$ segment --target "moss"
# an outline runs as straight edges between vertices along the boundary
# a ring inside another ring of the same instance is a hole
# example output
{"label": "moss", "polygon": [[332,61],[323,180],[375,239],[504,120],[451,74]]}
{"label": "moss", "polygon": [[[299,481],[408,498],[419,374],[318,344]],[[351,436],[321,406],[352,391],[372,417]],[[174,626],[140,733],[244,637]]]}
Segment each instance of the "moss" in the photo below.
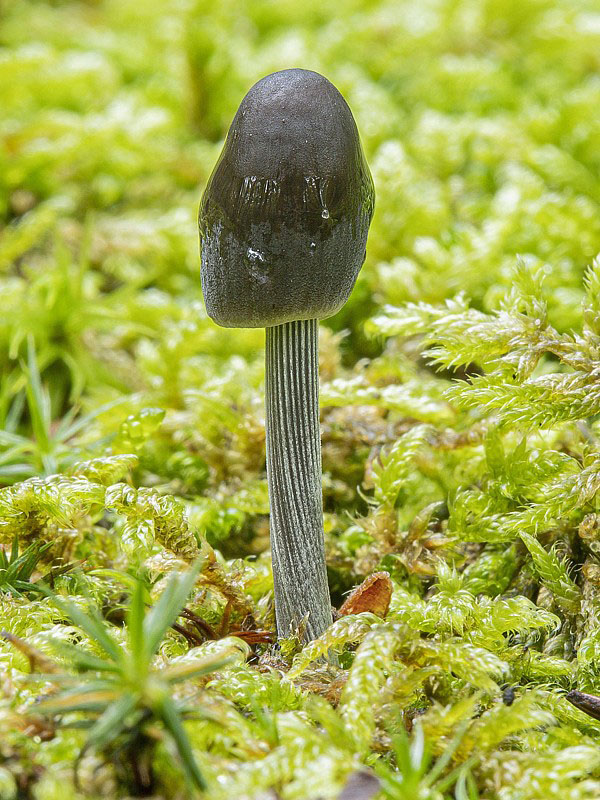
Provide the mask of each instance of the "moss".
{"label": "moss", "polygon": [[[144,757],[126,767],[118,752],[130,752],[141,722],[129,717],[117,746],[86,750],[79,763],[80,791],[71,767],[98,712],[40,713],[53,685],[27,676],[54,658],[73,687],[85,687],[71,648],[99,658],[98,645],[58,606],[26,585],[43,577],[83,612],[96,608],[108,633],[124,648],[132,595],[155,607],[170,576],[201,555],[202,570],[183,614],[159,643],[152,669],[183,668],[196,655],[234,649],[237,657],[212,675],[182,679],[172,689],[192,755],[209,785],[206,798],[255,798],[271,791],[288,800],[333,799],[363,770],[377,776],[381,798],[596,799],[600,794],[599,722],[565,701],[569,689],[600,694],[599,647],[600,248],[598,18],[595,0],[334,0],[224,2],[155,0],[44,3],[16,0],[3,11],[0,30],[0,540],[8,555],[16,533],[21,553],[36,543],[41,552],[33,573],[19,577],[19,594],[0,592],[0,627],[24,644],[0,640],[0,797],[124,797],[144,785],[143,769],[153,773],[156,793],[184,799],[191,790],[161,725],[143,727]],[[328,571],[337,599],[375,570],[389,571],[394,591],[385,620],[368,612],[339,618],[320,639],[301,649],[295,637],[275,645],[265,482],[262,330],[220,330],[209,321],[202,305],[195,219],[199,198],[240,98],[264,73],[297,65],[322,72],[341,90],[353,109],[376,184],[377,202],[364,269],[343,314],[322,324],[321,407]]]}

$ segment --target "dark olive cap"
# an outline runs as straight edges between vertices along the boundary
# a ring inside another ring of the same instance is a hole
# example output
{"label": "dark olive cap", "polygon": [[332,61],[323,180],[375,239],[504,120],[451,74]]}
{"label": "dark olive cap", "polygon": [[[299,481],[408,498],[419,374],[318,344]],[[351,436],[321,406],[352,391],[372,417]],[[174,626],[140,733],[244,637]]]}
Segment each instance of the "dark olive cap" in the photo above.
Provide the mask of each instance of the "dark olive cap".
{"label": "dark olive cap", "polygon": [[337,312],[348,298],[365,258],[366,239],[374,207],[374,188],[351,111],[338,90],[322,75],[308,70],[292,69],[270,74],[254,85],[243,99],[231,125],[225,144],[202,198],[199,216],[202,256],[201,279],[208,314],[216,323],[228,327],[268,327],[295,320],[329,317]]}

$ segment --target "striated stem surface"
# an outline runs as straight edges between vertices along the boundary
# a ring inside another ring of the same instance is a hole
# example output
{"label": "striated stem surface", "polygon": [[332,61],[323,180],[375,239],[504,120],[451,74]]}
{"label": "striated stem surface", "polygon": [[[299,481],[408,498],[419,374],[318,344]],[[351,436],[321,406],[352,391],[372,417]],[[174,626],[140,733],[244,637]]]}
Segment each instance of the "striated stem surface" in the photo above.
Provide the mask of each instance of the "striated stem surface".
{"label": "striated stem surface", "polygon": [[312,319],[286,323],[266,329],[266,433],[267,471],[270,502],[270,528],[278,637],[287,636],[308,614],[306,639],[311,640],[320,635],[333,621],[326,573],[322,508],[321,453],[319,418],[318,320]]}

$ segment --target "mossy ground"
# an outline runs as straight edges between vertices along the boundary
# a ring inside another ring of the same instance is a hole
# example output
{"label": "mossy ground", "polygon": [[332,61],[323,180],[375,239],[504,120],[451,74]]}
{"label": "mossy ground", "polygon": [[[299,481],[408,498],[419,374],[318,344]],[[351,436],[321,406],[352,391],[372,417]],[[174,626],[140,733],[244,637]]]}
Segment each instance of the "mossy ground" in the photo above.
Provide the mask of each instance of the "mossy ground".
{"label": "mossy ground", "polygon": [[[204,715],[183,722],[193,756],[208,784],[206,798],[337,799],[353,774],[355,797],[368,797],[365,771],[378,776],[381,799],[591,800],[600,797],[600,724],[564,700],[568,689],[600,693],[600,260],[600,15],[597,0],[126,0],[76,2],[8,0],[0,21],[0,475],[0,541],[6,546],[51,545],[35,555],[32,575],[0,569],[0,627],[41,652],[30,658],[5,639],[0,644],[0,798],[50,800],[151,794],[167,799],[193,796],[175,741],[161,720],[127,716],[128,733],[83,752],[77,786],[72,768],[98,709],[60,715],[35,709],[56,685],[26,678],[49,658],[65,672],[76,672],[69,642],[98,655],[98,644],[57,601],[28,586],[42,576],[80,608],[98,608],[111,635],[126,647],[125,619],[136,577],[147,584],[146,606],[154,604],[172,571],[203,556],[201,579],[186,606],[211,627],[167,632],[153,664],[157,670],[224,651],[233,661],[208,676],[177,682],[173,696]],[[388,570],[395,586],[386,621],[367,613],[341,617],[317,644],[244,645],[234,632],[273,629],[264,453],[263,331],[218,329],[205,315],[200,291],[196,215],[199,198],[239,100],[255,79],[291,65],[320,70],[340,88],[354,111],[376,184],[377,203],[364,270],[345,309],[321,327],[322,428],[328,565],[334,602],[373,571]],[[137,729],[148,780],[123,756]],[[330,647],[340,650],[338,669],[318,659]]]}

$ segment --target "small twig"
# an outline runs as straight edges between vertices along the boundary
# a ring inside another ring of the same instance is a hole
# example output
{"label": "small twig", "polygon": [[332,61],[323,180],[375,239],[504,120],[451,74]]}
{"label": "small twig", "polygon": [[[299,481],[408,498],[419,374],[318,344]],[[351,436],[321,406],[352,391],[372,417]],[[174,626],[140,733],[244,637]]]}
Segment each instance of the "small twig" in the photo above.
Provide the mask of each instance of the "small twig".
{"label": "small twig", "polygon": [[42,652],[28,643],[24,640],[9,632],[3,631],[0,635],[28,658],[30,668],[32,673],[38,671],[44,673],[57,673],[62,671],[59,664],[49,658]]}
{"label": "small twig", "polygon": [[196,646],[203,644],[205,640],[196,633],[177,623],[173,623],[172,628],[183,635],[188,641],[190,643]]}
{"label": "small twig", "polygon": [[220,637],[212,627],[212,626],[203,619],[188,608],[184,608],[180,615],[187,619],[208,639],[218,639]]}
{"label": "small twig", "polygon": [[572,690],[566,695],[566,699],[577,708],[595,719],[600,720],[600,697],[580,692],[576,690]]}

